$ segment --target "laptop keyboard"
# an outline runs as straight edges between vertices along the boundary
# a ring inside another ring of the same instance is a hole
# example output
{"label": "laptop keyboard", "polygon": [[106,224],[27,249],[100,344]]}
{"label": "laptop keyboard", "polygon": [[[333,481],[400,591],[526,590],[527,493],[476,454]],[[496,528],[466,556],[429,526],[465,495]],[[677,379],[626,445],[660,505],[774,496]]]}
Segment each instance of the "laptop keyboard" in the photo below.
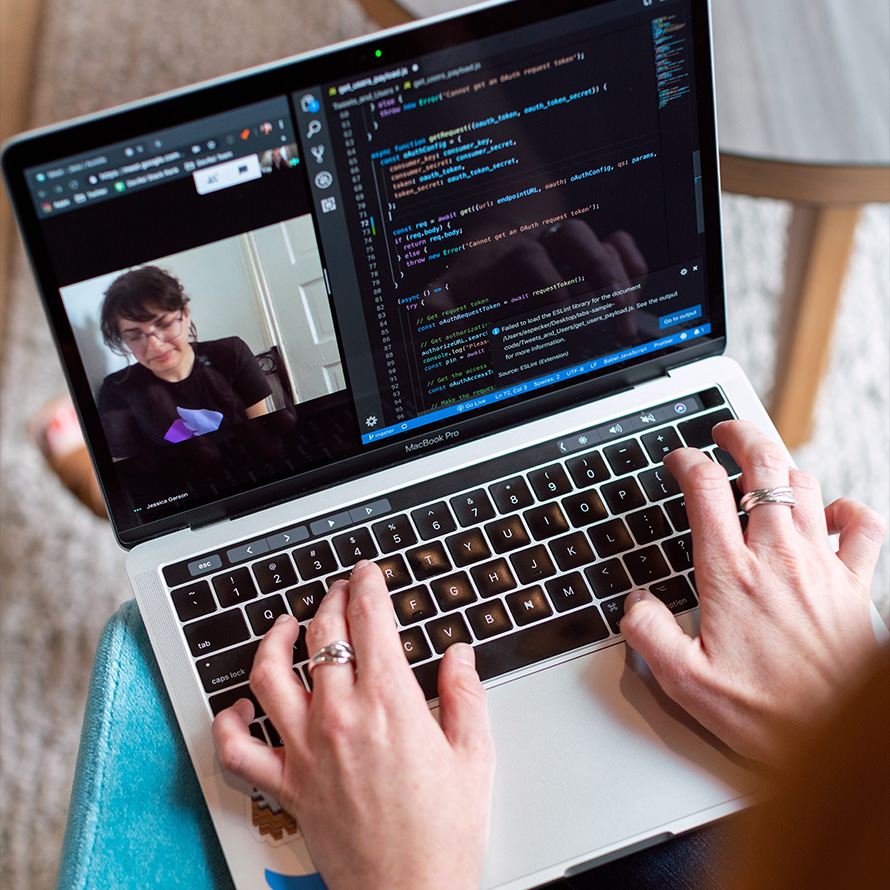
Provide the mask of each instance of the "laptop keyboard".
{"label": "laptop keyboard", "polygon": [[692,548],[682,493],[660,462],[664,454],[683,445],[701,447],[734,477],[740,472],[730,456],[714,446],[711,428],[732,415],[716,388],[670,403],[415,486],[381,495],[381,499],[165,568],[163,573],[199,678],[214,715],[243,696],[254,700],[258,716],[250,731],[274,745],[281,741],[246,685],[259,640],[281,614],[291,613],[302,625],[294,653],[294,669],[309,689],[305,630],[330,585],[360,559],[375,560],[386,578],[405,653],[428,699],[435,699],[439,660],[449,645],[461,641],[474,645],[478,672],[484,681],[591,644],[619,640],[624,598],[631,589],[645,586],[676,614],[697,606]]}

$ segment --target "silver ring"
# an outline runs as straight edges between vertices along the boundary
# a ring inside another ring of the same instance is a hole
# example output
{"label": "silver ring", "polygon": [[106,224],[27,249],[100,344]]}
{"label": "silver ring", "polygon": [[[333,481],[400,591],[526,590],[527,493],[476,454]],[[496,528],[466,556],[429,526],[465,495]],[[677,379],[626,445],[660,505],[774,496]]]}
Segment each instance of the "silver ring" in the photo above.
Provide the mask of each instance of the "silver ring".
{"label": "silver ring", "polygon": [[355,654],[351,645],[347,642],[343,640],[338,640],[321,648],[309,659],[308,666],[308,670],[310,674],[317,666],[325,664],[347,664],[355,662]]}
{"label": "silver ring", "polygon": [[750,513],[755,507],[766,504],[776,504],[790,507],[794,507],[796,503],[792,489],[788,486],[765,489],[756,489],[745,494],[740,500],[740,509],[746,513]]}

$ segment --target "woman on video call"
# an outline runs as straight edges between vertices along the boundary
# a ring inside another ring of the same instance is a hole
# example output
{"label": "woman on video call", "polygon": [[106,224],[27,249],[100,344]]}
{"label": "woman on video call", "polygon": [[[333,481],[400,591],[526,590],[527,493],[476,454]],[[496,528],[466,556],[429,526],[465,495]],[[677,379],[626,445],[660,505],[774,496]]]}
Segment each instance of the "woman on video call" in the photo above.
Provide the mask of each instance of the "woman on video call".
{"label": "woman on video call", "polygon": [[136,359],[136,363],[106,376],[99,393],[98,406],[113,458],[125,458],[267,414],[266,399],[272,392],[250,349],[238,336],[199,342],[182,284],[173,276],[154,266],[146,266],[121,274],[107,289],[101,311],[101,329],[105,343],[115,353]]}

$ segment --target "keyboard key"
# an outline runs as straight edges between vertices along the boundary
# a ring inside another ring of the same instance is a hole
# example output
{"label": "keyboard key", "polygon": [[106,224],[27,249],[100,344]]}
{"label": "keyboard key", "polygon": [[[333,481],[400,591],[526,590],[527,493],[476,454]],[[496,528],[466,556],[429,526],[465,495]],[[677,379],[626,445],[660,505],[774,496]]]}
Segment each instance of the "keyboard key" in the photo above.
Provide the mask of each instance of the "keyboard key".
{"label": "keyboard key", "polygon": [[254,563],[252,567],[261,591],[265,594],[282,590],[297,583],[296,573],[289,556],[285,553],[280,553],[275,556]]}
{"label": "keyboard key", "polygon": [[377,564],[383,574],[389,591],[393,591],[411,584],[413,580],[402,556],[398,554],[397,554],[377,560]]}
{"label": "keyboard key", "polygon": [[416,586],[407,590],[392,594],[391,599],[398,619],[403,626],[407,626],[429,618],[438,613],[429,592],[422,586]]}
{"label": "keyboard key", "polygon": [[458,533],[446,539],[446,544],[456,566],[461,567],[474,563],[491,556],[491,552],[483,534],[479,529],[470,529]]}
{"label": "keyboard key", "polygon": [[614,558],[596,564],[585,569],[585,573],[597,598],[601,599],[630,590],[632,585],[623,565],[619,559]]}
{"label": "keyboard key", "polygon": [[193,656],[198,656],[226,648],[249,639],[251,634],[240,610],[230,610],[185,626],[184,632]]}
{"label": "keyboard key", "polygon": [[270,745],[273,747],[283,747],[283,741],[279,733],[270,720],[267,718],[262,721],[262,723],[269,739]]}
{"label": "keyboard key", "polygon": [[534,503],[534,499],[523,477],[515,477],[508,480],[490,485],[489,490],[500,513],[505,514],[530,506]]}
{"label": "keyboard key", "polygon": [[664,508],[668,515],[675,529],[679,532],[690,530],[684,496],[664,503]]}
{"label": "keyboard key", "polygon": [[[307,630],[306,625],[300,624],[297,640],[293,647],[293,663],[295,666],[304,662],[308,661],[309,657],[306,641],[306,634]],[[309,677],[308,670],[305,676]]]}
{"label": "keyboard key", "polygon": [[414,627],[400,632],[400,636],[404,652],[409,663],[412,664],[422,661],[432,656],[432,652],[428,643],[420,627]]}
{"label": "keyboard key", "polygon": [[321,581],[314,581],[308,584],[297,587],[287,592],[286,597],[292,613],[298,621],[305,622],[313,617],[327,591]]}
{"label": "keyboard key", "polygon": [[641,474],[639,478],[644,490],[651,501],[659,501],[680,494],[680,487],[676,481],[664,467],[659,467]]}
{"label": "keyboard key", "polygon": [[676,430],[671,427],[665,427],[645,434],[640,438],[652,462],[660,463],[666,454],[684,446]]}
{"label": "keyboard key", "polygon": [[595,560],[595,555],[584,533],[579,531],[550,542],[550,548],[560,569],[566,571],[586,565]]}
{"label": "keyboard key", "polygon": [[566,463],[576,487],[583,488],[603,482],[610,478],[610,474],[601,455],[597,452],[591,452],[590,454],[570,460]]}
{"label": "keyboard key", "polygon": [[539,500],[545,500],[572,492],[572,485],[561,465],[556,464],[548,467],[530,472],[528,477],[535,494]]}
{"label": "keyboard key", "polygon": [[473,567],[471,573],[477,589],[484,598],[495,596],[515,588],[517,584],[508,564],[503,557],[482,565]]}
{"label": "keyboard key", "polygon": [[379,554],[374,544],[369,531],[363,527],[351,532],[333,537],[333,543],[342,565],[350,568],[362,559],[372,560]]}
{"label": "keyboard key", "polygon": [[251,691],[249,685],[244,685],[220,693],[209,697],[209,702],[214,715],[229,707],[239,700],[245,698],[251,701],[254,706],[255,719],[266,715],[258,700]]}
{"label": "keyboard key", "polygon": [[212,583],[221,607],[226,608],[256,597],[258,593],[249,571],[245,566],[225,574],[213,577]]}
{"label": "keyboard key", "polygon": [[645,506],[646,500],[638,484],[633,478],[629,477],[608,484],[602,487],[601,492],[611,512],[616,515]]}
{"label": "keyboard key", "polygon": [[626,598],[626,593],[613,599],[607,600],[601,603],[602,610],[612,632],[616,634],[620,633],[620,623],[624,613],[624,605]]}
{"label": "keyboard key", "polygon": [[542,589],[538,584],[527,589],[508,594],[505,600],[517,625],[524,626],[552,615],[553,610]]}
{"label": "keyboard key", "polygon": [[714,412],[693,417],[679,424],[679,432],[689,447],[702,448],[715,445],[711,431],[716,424],[733,418],[732,412],[725,408]]}
{"label": "keyboard key", "polygon": [[563,513],[558,504],[553,501],[526,511],[522,516],[533,537],[537,540],[543,540],[568,531],[569,526]]}
{"label": "keyboard key", "polygon": [[657,546],[653,545],[641,550],[626,554],[623,558],[633,580],[636,585],[644,585],[664,577],[671,573],[665,560]]}
{"label": "keyboard key", "polygon": [[698,604],[692,589],[684,576],[674,576],[649,587],[650,592],[662,600],[672,613],[676,614],[692,608]]}
{"label": "keyboard key", "polygon": [[450,570],[452,566],[441,543],[437,542],[432,543],[408,551],[407,556],[409,564],[417,580],[422,581]]}
{"label": "keyboard key", "polygon": [[665,537],[672,534],[672,530],[664,513],[659,506],[653,506],[637,512],[632,513],[625,517],[625,521],[639,544],[645,544]]}
{"label": "keyboard key", "polygon": [[526,546],[531,542],[518,514],[497,520],[486,525],[485,529],[496,553],[503,553]]}
{"label": "keyboard key", "polygon": [[476,645],[476,666],[481,679],[488,679],[572,650],[608,637],[609,633],[597,607],[593,606],[523,628],[496,640]]}
{"label": "keyboard key", "polygon": [[333,552],[327,542],[321,541],[293,551],[293,556],[301,576],[305,580],[310,580],[336,571],[339,567]]}
{"label": "keyboard key", "polygon": [[471,584],[469,578],[465,572],[460,572],[435,579],[430,583],[430,587],[441,609],[447,611],[473,603],[477,598],[476,593]]}
{"label": "keyboard key", "polygon": [[441,658],[437,658],[432,661],[427,662],[413,667],[413,672],[417,681],[425,695],[428,701],[434,699],[438,696],[438,674]]}
{"label": "keyboard key", "polygon": [[214,612],[217,607],[208,583],[204,581],[197,581],[171,592],[171,598],[180,620],[184,622],[192,620]]}
{"label": "keyboard key", "polygon": [[729,452],[719,448],[712,449],[712,455],[716,461],[726,470],[728,475],[732,478],[741,474],[742,470]]}
{"label": "keyboard key", "polygon": [[589,589],[582,576],[579,572],[575,572],[546,582],[545,586],[549,597],[558,612],[564,612],[582,605],[592,602],[592,597]]}
{"label": "keyboard key", "polygon": [[255,635],[262,636],[272,627],[276,619],[287,611],[283,598],[279,595],[273,595],[248,604],[245,610]]}
{"label": "keyboard key", "polygon": [[604,447],[604,454],[615,475],[620,476],[643,468],[648,465],[648,461],[638,442],[634,440],[628,440]]}
{"label": "keyboard key", "polygon": [[628,550],[634,546],[633,540],[622,520],[616,518],[593,526],[587,532],[598,555],[602,558],[607,558],[621,552]]}
{"label": "keyboard key", "polygon": [[692,539],[690,534],[685,534],[680,537],[666,541],[662,545],[663,549],[669,560],[671,565],[675,571],[683,571],[693,567]]}
{"label": "keyboard key", "polygon": [[555,574],[557,570],[553,563],[548,550],[542,545],[538,545],[511,555],[510,560],[519,579],[522,584],[528,584],[542,580]]}
{"label": "keyboard key", "polygon": [[475,636],[480,640],[484,640],[496,635],[504,633],[512,629],[513,625],[502,602],[499,599],[468,609],[466,615]]}
{"label": "keyboard key", "polygon": [[487,521],[495,517],[495,510],[487,494],[483,488],[452,498],[450,503],[461,526],[468,527]]}
{"label": "keyboard key", "polygon": [[579,528],[607,518],[608,513],[598,493],[591,488],[581,493],[564,499],[562,504],[572,525]]}
{"label": "keyboard key", "polygon": [[451,532],[456,529],[456,523],[449,510],[447,505],[444,501],[413,511],[411,514],[422,540],[430,540]]}
{"label": "keyboard key", "polygon": [[374,524],[372,529],[382,551],[387,553],[414,545],[418,540],[407,516],[402,514]]}
{"label": "keyboard key", "polygon": [[198,672],[205,690],[207,693],[219,691],[234,685],[243,683],[248,680],[259,641],[254,641],[243,646],[206,658],[200,659],[196,664]]}
{"label": "keyboard key", "polygon": [[439,654],[443,654],[450,645],[459,642],[472,643],[472,637],[462,616],[459,612],[441,618],[435,619],[425,625],[435,651]]}
{"label": "keyboard key", "polygon": [[326,588],[329,589],[338,581],[342,580],[346,581],[350,580],[351,572],[347,571],[342,571],[326,577],[323,582]]}

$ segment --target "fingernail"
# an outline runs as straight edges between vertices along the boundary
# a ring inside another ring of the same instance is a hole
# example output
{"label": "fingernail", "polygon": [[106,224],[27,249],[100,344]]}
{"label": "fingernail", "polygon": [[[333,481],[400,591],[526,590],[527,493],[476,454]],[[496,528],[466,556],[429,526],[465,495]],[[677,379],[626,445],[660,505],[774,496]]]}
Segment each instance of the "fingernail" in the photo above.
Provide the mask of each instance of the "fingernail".
{"label": "fingernail", "polygon": [[647,590],[639,589],[633,591],[629,594],[627,596],[624,603],[624,613],[627,614],[634,605],[643,599],[651,597]]}
{"label": "fingernail", "polygon": [[354,565],[352,569],[352,573],[357,571],[363,569],[370,564],[369,560],[365,559],[361,559]]}
{"label": "fingernail", "polygon": [[290,620],[290,616],[286,614],[282,614],[276,619],[275,624],[278,625],[282,625]]}
{"label": "fingernail", "polygon": [[463,664],[473,667],[475,666],[475,653],[472,647],[465,643],[456,643],[451,647],[454,652],[453,657]]}

